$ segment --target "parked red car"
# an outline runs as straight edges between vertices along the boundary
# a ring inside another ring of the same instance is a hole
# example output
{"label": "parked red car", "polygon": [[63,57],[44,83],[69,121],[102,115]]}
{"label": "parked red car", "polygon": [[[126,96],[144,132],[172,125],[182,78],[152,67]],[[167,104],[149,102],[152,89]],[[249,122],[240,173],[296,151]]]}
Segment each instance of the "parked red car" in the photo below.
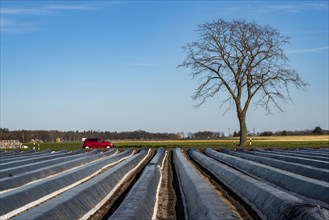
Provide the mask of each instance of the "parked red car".
{"label": "parked red car", "polygon": [[84,142],[82,147],[87,149],[90,148],[111,148],[115,147],[113,143],[111,142],[105,141],[99,138],[86,138]]}

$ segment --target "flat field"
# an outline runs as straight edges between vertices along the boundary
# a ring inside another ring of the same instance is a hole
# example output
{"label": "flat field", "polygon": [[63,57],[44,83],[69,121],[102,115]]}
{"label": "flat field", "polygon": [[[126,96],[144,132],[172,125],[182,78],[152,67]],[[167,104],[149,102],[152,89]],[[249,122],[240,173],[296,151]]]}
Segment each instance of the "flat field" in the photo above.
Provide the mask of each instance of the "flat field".
{"label": "flat field", "polygon": [[[217,149],[225,148],[230,149],[234,149],[238,147],[239,142],[239,138],[222,138],[224,139],[212,140],[156,140],[158,141],[150,140],[123,140],[113,141],[118,148],[139,148],[143,147],[156,148],[160,147],[169,148],[173,148],[177,147],[184,148],[204,148],[211,147]],[[324,147],[329,147],[329,135],[319,135],[315,136],[280,136],[258,137],[252,137],[251,145],[247,148],[285,148]],[[49,149],[57,150],[62,149],[75,150],[81,148],[83,142],[63,142],[59,143],[49,142],[39,143],[39,146],[37,146],[40,150]],[[26,143],[23,145],[29,146],[29,150],[33,147],[33,143]],[[249,143],[250,145],[250,138],[248,138]]]}
{"label": "flat field", "polygon": [[[25,152],[16,151],[0,153],[0,219],[87,219],[91,220],[114,219],[184,219],[186,215],[190,219],[232,219],[241,220],[264,219],[311,219],[318,220],[329,219],[329,201],[328,148],[288,149],[254,150],[228,150],[222,151],[209,148],[204,150],[192,148],[176,148],[170,149],[145,147],[132,149],[93,150]],[[226,143],[222,142],[203,141],[202,143]],[[198,144],[198,141],[193,141],[188,143]],[[82,145],[76,142],[76,146]],[[182,142],[172,142],[177,144]]]}

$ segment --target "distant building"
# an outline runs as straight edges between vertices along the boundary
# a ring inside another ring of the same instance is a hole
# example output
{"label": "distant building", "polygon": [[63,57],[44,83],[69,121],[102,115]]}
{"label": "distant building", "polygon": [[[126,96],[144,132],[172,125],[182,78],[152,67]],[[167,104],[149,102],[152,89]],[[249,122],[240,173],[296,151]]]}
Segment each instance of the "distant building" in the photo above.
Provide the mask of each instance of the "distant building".
{"label": "distant building", "polygon": [[11,149],[22,148],[22,143],[17,140],[0,140],[0,149]]}

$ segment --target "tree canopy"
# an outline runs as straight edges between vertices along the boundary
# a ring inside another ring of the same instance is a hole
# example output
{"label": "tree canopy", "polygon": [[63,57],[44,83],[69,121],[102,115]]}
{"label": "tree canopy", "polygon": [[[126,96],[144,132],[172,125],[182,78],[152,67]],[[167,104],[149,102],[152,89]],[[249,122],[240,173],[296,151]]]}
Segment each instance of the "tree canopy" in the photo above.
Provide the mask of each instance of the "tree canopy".
{"label": "tree canopy", "polygon": [[179,67],[186,67],[192,70],[192,77],[200,82],[192,98],[199,101],[198,106],[202,105],[207,99],[217,94],[222,98],[222,105],[228,104],[227,110],[231,109],[233,105],[236,110],[240,125],[240,146],[246,145],[246,137],[247,133],[246,120],[246,114],[252,100],[254,105],[263,107],[270,114],[275,107],[283,112],[282,104],[287,102],[292,101],[288,88],[292,85],[299,89],[306,89],[308,84],[302,80],[299,74],[294,70],[288,68],[288,59],[284,52],[284,46],[289,43],[289,38],[280,34],[280,32],[269,26],[263,26],[253,22],[248,22],[245,20],[239,20],[227,21],[221,19],[200,25],[198,30],[199,36],[199,40],[186,44],[183,48],[187,55],[184,61]]}

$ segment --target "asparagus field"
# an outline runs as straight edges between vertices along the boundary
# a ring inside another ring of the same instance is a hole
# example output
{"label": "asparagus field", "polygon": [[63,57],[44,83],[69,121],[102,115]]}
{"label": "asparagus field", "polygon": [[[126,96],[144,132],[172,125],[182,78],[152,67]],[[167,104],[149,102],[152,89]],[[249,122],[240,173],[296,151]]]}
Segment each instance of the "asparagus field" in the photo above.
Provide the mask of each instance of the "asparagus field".
{"label": "asparagus field", "polygon": [[192,148],[122,148],[106,150],[81,150],[0,151],[0,219],[130,219],[322,219],[329,219],[329,148],[311,149],[304,148],[287,150],[273,149],[231,150],[208,148],[202,149]]}

